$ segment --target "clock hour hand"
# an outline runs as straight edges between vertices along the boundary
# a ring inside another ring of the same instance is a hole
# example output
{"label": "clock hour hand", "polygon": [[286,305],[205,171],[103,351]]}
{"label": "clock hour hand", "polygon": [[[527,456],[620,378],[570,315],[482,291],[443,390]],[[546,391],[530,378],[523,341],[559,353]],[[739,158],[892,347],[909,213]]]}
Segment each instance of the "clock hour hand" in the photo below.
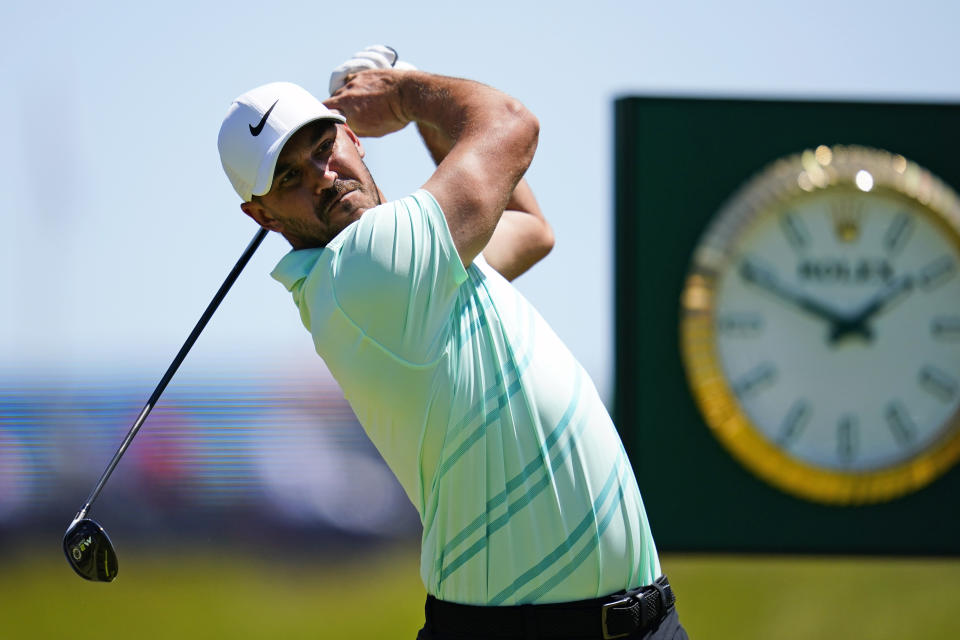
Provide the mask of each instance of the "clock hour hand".
{"label": "clock hour hand", "polygon": [[836,327],[831,335],[831,341],[837,340],[848,333],[859,333],[868,338],[872,338],[872,331],[867,325],[868,321],[885,308],[896,298],[912,290],[914,282],[914,276],[904,275],[889,282],[878,291],[857,310],[849,316],[848,320]]}
{"label": "clock hour hand", "polygon": [[804,292],[781,281],[775,272],[751,258],[744,258],[740,266],[740,275],[746,281],[765,289],[779,298],[831,323],[832,329],[831,336],[835,330],[835,326],[846,323],[845,315],[831,306],[810,296]]}

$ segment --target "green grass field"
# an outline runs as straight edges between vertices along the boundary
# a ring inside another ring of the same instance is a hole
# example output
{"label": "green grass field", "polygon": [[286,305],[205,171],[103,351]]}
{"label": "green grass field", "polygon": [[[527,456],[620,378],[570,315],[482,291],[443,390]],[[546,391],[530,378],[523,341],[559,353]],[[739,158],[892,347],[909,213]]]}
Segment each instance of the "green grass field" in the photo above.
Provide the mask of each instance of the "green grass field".
{"label": "green grass field", "polygon": [[[306,557],[266,560],[247,549],[226,551],[214,548],[151,554],[127,550],[121,557],[121,575],[111,584],[88,583],[75,576],[57,549],[34,549],[0,565],[0,638],[13,640],[59,638],[81,639],[251,638],[413,638],[422,621],[423,588],[418,578],[416,549],[409,546],[355,557]],[[951,639],[960,638],[960,559],[878,559],[665,555],[662,562],[678,593],[680,617],[693,639]]]}

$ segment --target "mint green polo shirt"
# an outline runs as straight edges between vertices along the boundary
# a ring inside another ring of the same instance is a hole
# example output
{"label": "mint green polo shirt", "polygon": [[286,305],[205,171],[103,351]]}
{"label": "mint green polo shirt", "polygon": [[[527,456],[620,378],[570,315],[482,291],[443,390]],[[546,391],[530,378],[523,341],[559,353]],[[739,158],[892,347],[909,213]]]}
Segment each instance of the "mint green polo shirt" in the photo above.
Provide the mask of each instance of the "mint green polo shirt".
{"label": "mint green polo shirt", "polygon": [[477,605],[509,605],[589,599],[653,582],[661,570],[637,483],[617,432],[586,372],[530,303],[479,256],[467,269],[463,268],[439,204],[426,190],[419,190],[411,196],[370,209],[323,248],[291,251],[271,274],[290,291],[315,345],[368,434],[419,511],[423,525],[421,575],[428,592],[441,600]]}

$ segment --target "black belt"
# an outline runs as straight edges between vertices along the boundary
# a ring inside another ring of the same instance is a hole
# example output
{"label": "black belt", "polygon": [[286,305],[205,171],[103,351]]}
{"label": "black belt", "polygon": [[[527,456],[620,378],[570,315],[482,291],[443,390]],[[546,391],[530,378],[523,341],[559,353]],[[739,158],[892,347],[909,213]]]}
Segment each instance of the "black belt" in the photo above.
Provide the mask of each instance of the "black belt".
{"label": "black belt", "polygon": [[661,576],[651,585],[591,600],[539,605],[499,606],[476,606],[445,602],[428,595],[426,607],[427,628],[438,634],[450,634],[477,638],[486,637],[549,640],[592,638],[607,640],[640,635],[658,624],[673,607],[676,599],[665,576]]}

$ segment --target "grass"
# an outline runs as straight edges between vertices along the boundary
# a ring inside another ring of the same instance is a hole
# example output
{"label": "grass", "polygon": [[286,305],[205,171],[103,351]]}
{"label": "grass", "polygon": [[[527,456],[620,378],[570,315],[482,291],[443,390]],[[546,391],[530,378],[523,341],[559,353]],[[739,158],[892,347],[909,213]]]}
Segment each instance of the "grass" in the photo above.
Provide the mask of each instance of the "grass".
{"label": "grass", "polygon": [[805,640],[814,639],[865,639],[955,640],[960,637],[960,559],[925,559],[723,556],[667,556],[662,559],[664,570],[677,590],[679,616],[692,638]]}
{"label": "grass", "polygon": [[126,553],[121,558],[120,576],[111,584],[89,583],[76,576],[59,553],[32,554],[0,568],[0,639],[26,640],[68,637],[72,640],[229,638],[233,639],[414,638],[423,620],[424,591],[418,576],[418,558],[408,550],[379,553],[359,558],[310,558],[298,563],[289,558],[268,561],[247,549],[235,549],[228,553],[213,549],[170,552],[155,555]]}
{"label": "grass", "polygon": [[[88,583],[76,577],[58,553],[46,549],[18,554],[0,566],[0,638],[15,640],[58,638],[84,639],[249,638],[414,638],[422,620],[423,588],[419,580],[417,551],[409,546],[359,556],[270,558],[246,549],[181,549],[154,554],[127,551],[121,559],[121,576],[110,585]],[[960,559],[882,559],[667,555],[661,561],[678,593],[681,619],[693,639],[868,639],[903,638],[936,640],[960,638]]]}

